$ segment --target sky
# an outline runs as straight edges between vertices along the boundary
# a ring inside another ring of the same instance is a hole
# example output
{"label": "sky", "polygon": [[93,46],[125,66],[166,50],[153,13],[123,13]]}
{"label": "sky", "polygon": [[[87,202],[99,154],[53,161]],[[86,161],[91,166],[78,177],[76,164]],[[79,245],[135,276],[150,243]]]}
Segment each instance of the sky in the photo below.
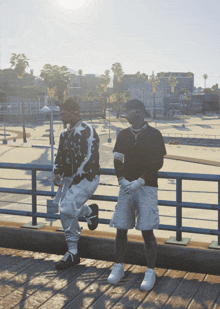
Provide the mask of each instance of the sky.
{"label": "sky", "polygon": [[210,87],[216,83],[220,84],[220,0],[108,0],[0,0],[0,69],[10,68],[11,53],[24,53],[29,60],[29,66],[27,70],[34,69],[34,75],[39,76],[41,68],[46,64],[65,66],[77,72],[81,68],[84,74],[103,74],[106,69],[110,70],[113,63],[120,62],[125,74],[133,74],[139,71],[148,75],[164,72],[194,72],[195,87],[204,87],[204,80],[203,75],[207,74],[206,86]]}

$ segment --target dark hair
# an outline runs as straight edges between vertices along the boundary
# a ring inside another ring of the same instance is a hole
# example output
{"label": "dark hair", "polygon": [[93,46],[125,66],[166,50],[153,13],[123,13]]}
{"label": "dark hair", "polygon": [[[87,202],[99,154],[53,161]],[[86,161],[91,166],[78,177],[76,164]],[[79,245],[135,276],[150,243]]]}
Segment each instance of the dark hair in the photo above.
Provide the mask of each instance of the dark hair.
{"label": "dark hair", "polygon": [[146,113],[146,111],[144,103],[136,99],[134,99],[127,101],[127,102],[124,107],[125,109],[129,109],[140,110]]}
{"label": "dark hair", "polygon": [[75,98],[71,97],[69,97],[69,98],[65,100],[62,104],[59,104],[61,110],[62,109],[68,111],[79,111],[79,106]]}

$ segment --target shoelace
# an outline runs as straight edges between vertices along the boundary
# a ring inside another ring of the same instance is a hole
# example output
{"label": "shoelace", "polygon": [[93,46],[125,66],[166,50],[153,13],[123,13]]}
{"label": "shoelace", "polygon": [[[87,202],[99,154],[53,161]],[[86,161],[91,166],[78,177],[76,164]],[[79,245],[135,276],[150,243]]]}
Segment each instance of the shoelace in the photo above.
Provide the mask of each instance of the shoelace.
{"label": "shoelace", "polygon": [[92,225],[91,219],[95,218],[98,216],[96,215],[89,217],[85,217],[88,224],[91,225]]}
{"label": "shoelace", "polygon": [[72,262],[74,259],[74,257],[73,256],[68,250],[63,257],[62,260],[62,261],[66,261],[67,260],[70,255],[71,257]]}

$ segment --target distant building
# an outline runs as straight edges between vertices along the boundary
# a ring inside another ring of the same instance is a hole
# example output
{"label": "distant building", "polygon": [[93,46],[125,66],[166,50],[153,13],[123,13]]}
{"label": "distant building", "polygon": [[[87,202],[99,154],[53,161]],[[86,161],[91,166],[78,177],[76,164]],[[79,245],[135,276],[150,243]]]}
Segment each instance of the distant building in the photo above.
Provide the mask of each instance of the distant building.
{"label": "distant building", "polygon": [[170,95],[165,95],[164,100],[164,111],[165,115],[185,114],[194,115],[199,113],[214,112],[218,112],[219,110],[219,96],[212,93],[196,93],[192,94],[190,100],[186,100],[182,94],[173,93]]}
{"label": "distant building", "polygon": [[100,84],[99,77],[98,77],[94,74],[86,74],[81,76],[79,75],[71,74],[71,77],[69,85],[68,92],[69,95],[73,95],[77,92],[78,95],[87,95],[85,94],[89,91],[96,91],[96,86]]}
{"label": "distant building", "polygon": [[[141,101],[145,104],[146,110],[151,116],[153,116],[154,102],[152,87],[149,83],[150,82],[145,82],[143,83],[130,85],[128,89],[130,91],[131,95],[130,99],[137,99]],[[162,84],[159,84],[156,89],[155,98],[155,108],[156,116],[162,116],[164,113],[164,89]]]}
{"label": "distant building", "polygon": [[174,88],[175,93],[176,92],[178,92],[181,90],[188,91],[191,93],[193,92],[194,86],[194,75],[193,73],[191,77],[188,76],[188,73],[182,72],[166,72],[164,76],[165,77],[160,77],[160,73],[157,74],[157,75],[161,80],[161,82],[164,86],[164,95],[171,94],[171,88],[168,82],[169,75],[170,76],[175,77],[177,81],[178,82]]}
{"label": "distant building", "polygon": [[[141,84],[148,81],[148,77],[146,74],[145,78],[141,76],[137,76],[137,74],[124,74],[124,75],[120,84],[120,88],[122,92],[124,92],[128,90],[131,86],[137,84]],[[117,80],[114,75],[113,84],[113,89],[116,88],[117,82]]]}

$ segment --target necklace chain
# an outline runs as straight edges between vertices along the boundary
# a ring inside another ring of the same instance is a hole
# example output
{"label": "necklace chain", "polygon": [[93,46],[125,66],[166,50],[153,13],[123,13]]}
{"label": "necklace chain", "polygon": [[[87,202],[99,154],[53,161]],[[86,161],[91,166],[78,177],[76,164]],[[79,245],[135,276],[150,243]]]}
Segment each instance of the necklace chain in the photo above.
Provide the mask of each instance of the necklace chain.
{"label": "necklace chain", "polygon": [[130,128],[131,131],[135,137],[135,139],[136,141],[138,136],[142,131],[142,130],[146,128],[147,126],[147,124],[144,125],[144,126],[139,129],[136,129],[132,128],[132,125]]}

